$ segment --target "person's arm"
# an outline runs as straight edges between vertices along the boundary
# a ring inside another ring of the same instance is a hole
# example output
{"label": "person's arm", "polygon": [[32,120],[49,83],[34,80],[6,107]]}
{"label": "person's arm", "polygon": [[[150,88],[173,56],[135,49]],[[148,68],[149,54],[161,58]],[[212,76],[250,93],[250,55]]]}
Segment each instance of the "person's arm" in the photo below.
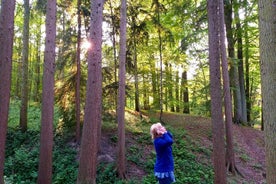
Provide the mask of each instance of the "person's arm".
{"label": "person's arm", "polygon": [[154,141],[155,143],[156,148],[162,147],[169,146],[173,144],[173,138],[171,133],[169,132],[164,133],[161,137],[158,138]]}

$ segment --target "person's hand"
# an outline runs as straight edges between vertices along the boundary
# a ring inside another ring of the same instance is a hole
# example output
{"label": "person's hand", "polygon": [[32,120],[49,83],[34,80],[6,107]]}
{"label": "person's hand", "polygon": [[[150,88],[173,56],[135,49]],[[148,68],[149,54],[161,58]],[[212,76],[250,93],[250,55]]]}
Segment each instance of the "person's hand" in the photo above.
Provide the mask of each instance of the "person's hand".
{"label": "person's hand", "polygon": [[157,131],[157,134],[162,135],[165,133],[167,133],[167,131],[165,127],[161,126]]}

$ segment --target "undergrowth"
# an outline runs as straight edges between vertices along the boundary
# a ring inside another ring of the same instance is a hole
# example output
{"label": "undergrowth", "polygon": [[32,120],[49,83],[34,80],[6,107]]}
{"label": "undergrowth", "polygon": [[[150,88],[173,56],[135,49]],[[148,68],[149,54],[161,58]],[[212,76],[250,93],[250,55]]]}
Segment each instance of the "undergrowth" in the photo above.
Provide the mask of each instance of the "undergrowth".
{"label": "undergrowth", "polygon": [[[7,135],[6,146],[6,154],[4,171],[5,179],[6,184],[29,184],[36,183],[38,174],[39,143],[39,132],[30,130],[24,133],[17,129],[9,128]],[[54,139],[55,144],[53,150],[53,184],[66,184],[75,183],[77,174],[77,169],[78,165],[76,161],[76,150],[68,145],[59,135],[56,135]]]}
{"label": "undergrowth", "polygon": [[[31,110],[33,114],[28,118],[34,118],[28,120],[33,122],[34,128],[32,125],[27,132],[23,133],[16,127],[17,111],[13,108],[18,108],[18,104],[11,105],[10,121],[7,136],[5,155],[5,165],[4,172],[6,184],[29,184],[36,183],[38,174],[39,144],[39,123],[40,112],[36,106],[32,106]],[[127,148],[126,158],[128,162],[134,164],[145,172],[144,177],[132,176],[126,180],[121,180],[117,177],[116,170],[116,163],[100,163],[98,167],[97,178],[97,184],[155,184],[156,180],[153,174],[153,170],[155,158],[155,153],[153,149],[152,142],[149,133],[149,128],[152,122],[151,120],[147,121],[139,121],[135,122],[131,123],[131,128],[126,127],[128,135],[127,139],[132,139],[132,145]],[[175,129],[168,125],[168,129],[173,133],[175,142],[173,145],[173,151],[175,162],[175,168],[176,184],[183,184],[187,183],[196,184],[208,184],[213,183],[213,170],[211,166],[197,160],[197,154],[208,156],[209,150],[199,147],[186,133],[184,129]],[[52,184],[72,184],[76,182],[78,167],[77,149],[70,144],[70,135],[55,133],[53,153],[53,173]],[[108,119],[114,124],[114,120],[108,118],[103,123],[108,125]],[[113,142],[117,142],[116,136],[109,137]],[[143,149],[145,146],[152,147],[151,151]],[[110,127],[114,128],[114,126],[106,125],[102,126],[107,128]],[[132,126],[136,126],[135,130]],[[131,132],[132,129],[136,131]]]}

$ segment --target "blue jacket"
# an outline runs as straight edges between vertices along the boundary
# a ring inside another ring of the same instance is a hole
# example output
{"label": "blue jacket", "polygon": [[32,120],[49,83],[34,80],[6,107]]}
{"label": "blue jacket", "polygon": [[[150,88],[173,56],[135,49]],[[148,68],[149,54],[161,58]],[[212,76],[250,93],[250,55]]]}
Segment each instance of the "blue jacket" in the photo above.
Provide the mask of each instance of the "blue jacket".
{"label": "blue jacket", "polygon": [[172,151],[173,138],[171,133],[169,132],[166,133],[162,136],[155,139],[154,140],[154,145],[156,153],[156,160],[154,168],[155,173],[156,172],[169,172],[174,170],[174,162],[173,158]]}

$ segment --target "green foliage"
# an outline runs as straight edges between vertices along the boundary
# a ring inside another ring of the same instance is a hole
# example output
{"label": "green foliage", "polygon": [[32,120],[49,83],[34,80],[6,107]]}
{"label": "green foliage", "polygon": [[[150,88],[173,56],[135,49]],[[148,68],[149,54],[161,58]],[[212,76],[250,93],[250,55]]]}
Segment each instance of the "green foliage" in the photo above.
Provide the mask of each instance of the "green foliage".
{"label": "green foliage", "polygon": [[[38,174],[39,143],[39,132],[35,131],[28,131],[24,133],[17,129],[13,129],[9,128],[7,136],[6,151],[5,167],[4,171],[5,179],[6,183],[16,183],[21,184],[26,183],[31,184],[36,182]],[[56,136],[55,139],[55,145],[53,149],[53,184],[65,184],[75,183],[77,175],[77,169],[78,165],[76,159],[76,150],[68,145],[62,137]]]}
{"label": "green foliage", "polygon": [[144,164],[141,160],[140,158],[142,157],[142,152],[139,151],[140,148],[138,146],[134,145],[133,145],[129,147],[127,153],[128,151],[127,159],[128,161],[132,161],[135,164],[139,166],[142,166]]}
{"label": "green foliage", "polygon": [[116,171],[116,167],[114,163],[104,164],[103,163],[99,165],[97,169],[97,180],[96,178],[97,183],[102,184],[111,184],[109,183],[118,184],[140,184],[140,182],[136,180],[132,179],[128,180],[124,180],[118,179]]}
{"label": "green foliage", "polygon": [[76,158],[76,153],[77,155],[76,149],[70,146],[65,142],[64,137],[61,137],[57,136],[55,140],[56,145],[55,143],[53,154],[54,155],[53,162],[53,184],[64,184],[64,183],[68,184],[72,183],[73,184],[75,183],[77,177],[78,165]]}
{"label": "green foliage", "polygon": [[111,182],[114,183],[117,177],[116,176],[116,172],[115,165],[113,164],[100,164],[98,168],[97,169],[97,174],[98,172],[97,177],[98,175],[97,179],[97,183],[107,184]]}
{"label": "green foliage", "polygon": [[[28,108],[28,129],[32,130],[33,131],[38,131],[40,130],[41,118],[41,114],[40,105],[36,104],[38,103],[30,102],[30,104]],[[19,127],[20,109],[20,104],[21,104],[20,100],[14,99],[16,100],[12,100],[10,104],[9,115],[8,127],[15,129]],[[54,124],[56,127],[59,117],[59,112],[57,108],[55,108],[54,111]]]}
{"label": "green foliage", "polygon": [[24,133],[17,129],[9,129],[7,134],[6,153],[5,166],[4,173],[8,182],[13,183],[35,183],[37,177],[38,163],[38,156],[39,152],[38,141],[39,136],[37,132],[32,131],[28,131]]}

